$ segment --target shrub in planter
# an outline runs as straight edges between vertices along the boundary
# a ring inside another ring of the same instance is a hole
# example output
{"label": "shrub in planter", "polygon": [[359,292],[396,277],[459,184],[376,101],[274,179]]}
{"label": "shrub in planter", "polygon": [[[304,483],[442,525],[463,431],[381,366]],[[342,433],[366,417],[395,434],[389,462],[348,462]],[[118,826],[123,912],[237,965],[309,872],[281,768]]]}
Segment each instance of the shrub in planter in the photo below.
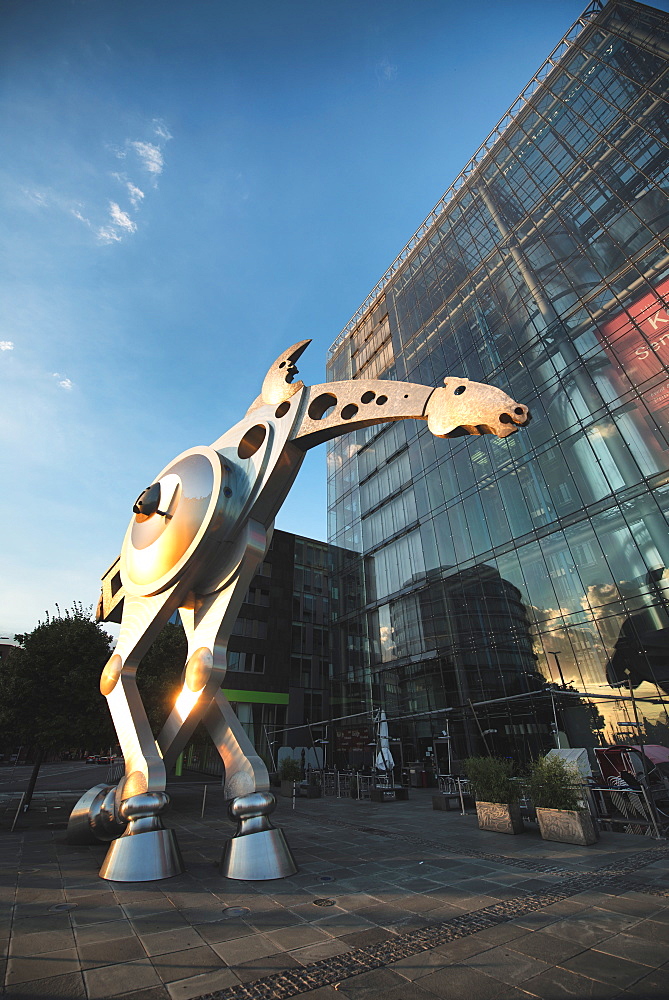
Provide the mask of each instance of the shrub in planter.
{"label": "shrub in planter", "polygon": [[281,782],[281,795],[290,797],[293,793],[293,784],[300,781],[302,776],[302,769],[299,762],[290,757],[286,757],[280,762],[279,769],[279,775]]}
{"label": "shrub in planter", "polygon": [[581,777],[577,767],[566,763],[560,756],[540,757],[532,763],[529,773],[528,790],[536,810],[538,823],[543,839],[565,843],[588,845],[595,843],[598,838],[598,833],[589,811],[582,807]]}
{"label": "shrub in planter", "polygon": [[507,760],[493,757],[472,757],[464,761],[464,770],[476,796],[476,805],[479,828],[495,832],[514,834],[522,832],[523,824],[518,802],[520,790],[517,782],[513,780],[513,763]]}

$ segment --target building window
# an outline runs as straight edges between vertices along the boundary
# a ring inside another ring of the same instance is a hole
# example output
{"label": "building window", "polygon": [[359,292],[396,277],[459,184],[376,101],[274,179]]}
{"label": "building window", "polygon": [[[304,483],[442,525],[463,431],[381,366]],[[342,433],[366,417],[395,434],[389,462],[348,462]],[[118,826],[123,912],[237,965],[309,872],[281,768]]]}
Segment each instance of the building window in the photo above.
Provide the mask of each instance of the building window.
{"label": "building window", "polygon": [[254,652],[244,652],[228,650],[227,657],[228,670],[233,672],[261,674],[265,672],[265,654]]}

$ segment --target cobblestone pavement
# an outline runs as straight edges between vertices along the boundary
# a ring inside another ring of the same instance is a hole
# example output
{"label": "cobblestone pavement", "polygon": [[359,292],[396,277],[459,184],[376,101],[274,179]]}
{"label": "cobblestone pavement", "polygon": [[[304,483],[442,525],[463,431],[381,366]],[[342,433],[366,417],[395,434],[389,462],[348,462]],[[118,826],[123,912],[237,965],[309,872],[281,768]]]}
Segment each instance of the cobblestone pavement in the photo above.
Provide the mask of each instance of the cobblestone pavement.
{"label": "cobblestone pavement", "polygon": [[295,997],[330,1000],[343,996],[356,1000],[432,1000],[436,997],[505,1000],[532,997],[644,998],[669,997],[669,844],[647,838],[607,832],[592,848],[543,842],[533,827],[515,837],[478,831],[475,816],[432,810],[429,790],[412,790],[409,802],[376,802],[329,799],[280,800],[275,819],[285,830],[300,869],[294,877],[259,884],[222,879],[218,866],[223,842],[232,831],[217,789],[209,786],[204,820],[200,815],[202,787],[176,786],[167,825],[176,828],[188,871],[164,882],[133,884],[104,882],[97,875],[106,847],[78,848],[65,844],[64,821],[76,795],[48,792],[36,802],[44,826],[0,833],[0,939],[6,997],[129,998],[136,1000],[256,1000]]}

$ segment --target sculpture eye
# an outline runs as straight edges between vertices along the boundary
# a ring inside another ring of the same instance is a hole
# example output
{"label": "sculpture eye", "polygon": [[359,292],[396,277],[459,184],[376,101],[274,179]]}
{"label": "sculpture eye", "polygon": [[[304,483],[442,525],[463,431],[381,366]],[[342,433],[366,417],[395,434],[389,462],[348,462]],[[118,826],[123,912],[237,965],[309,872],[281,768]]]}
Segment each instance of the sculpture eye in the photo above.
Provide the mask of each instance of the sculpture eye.
{"label": "sculpture eye", "polygon": [[133,512],[138,515],[148,517],[157,511],[160,501],[160,484],[156,483],[144,489],[138,497],[133,506]]}
{"label": "sculpture eye", "polygon": [[463,393],[466,389],[466,386],[461,385],[454,390],[454,395],[459,395]]}

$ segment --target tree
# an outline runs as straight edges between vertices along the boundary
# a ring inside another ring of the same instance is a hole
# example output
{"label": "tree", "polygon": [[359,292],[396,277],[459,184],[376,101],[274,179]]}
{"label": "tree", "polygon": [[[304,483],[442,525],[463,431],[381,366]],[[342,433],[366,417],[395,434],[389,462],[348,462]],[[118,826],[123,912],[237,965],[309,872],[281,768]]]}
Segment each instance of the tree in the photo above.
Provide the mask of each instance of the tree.
{"label": "tree", "polygon": [[111,653],[111,638],[91,617],[90,611],[75,603],[72,608],[54,617],[48,616],[30,632],[15,637],[20,644],[3,662],[0,668],[0,727],[5,735],[17,743],[36,748],[35,769],[26,795],[29,802],[41,762],[48,751],[72,747],[105,746],[113,739],[113,728],[105,700],[99,689],[100,675]]}
{"label": "tree", "polygon": [[154,736],[158,735],[173,705],[181,687],[187,649],[187,643],[184,631],[181,625],[168,623],[158,635],[143,658],[137,670],[137,684]]}

